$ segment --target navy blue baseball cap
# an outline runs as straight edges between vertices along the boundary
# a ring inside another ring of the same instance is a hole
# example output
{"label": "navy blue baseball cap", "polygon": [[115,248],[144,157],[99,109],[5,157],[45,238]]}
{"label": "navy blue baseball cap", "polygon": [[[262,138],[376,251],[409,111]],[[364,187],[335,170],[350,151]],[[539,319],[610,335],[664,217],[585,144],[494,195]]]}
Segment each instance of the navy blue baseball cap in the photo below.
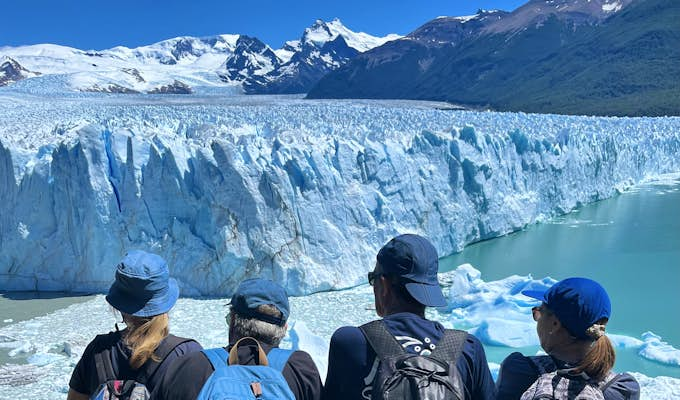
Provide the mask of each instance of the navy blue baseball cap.
{"label": "navy blue baseball cap", "polygon": [[562,280],[546,290],[526,290],[521,293],[527,296],[542,301],[554,313],[565,328],[574,336],[580,339],[588,339],[586,331],[589,327],[604,318],[609,319],[611,312],[611,304],[610,299],[605,290],[600,284],[590,279],[576,277]]}
{"label": "navy blue baseball cap", "polygon": [[150,317],[168,312],[174,305],[179,295],[179,289],[175,280],[169,277],[169,271],[166,261],[158,255],[139,250],[134,250],[127,253],[117,267],[114,281],[106,297],[107,302],[116,309],[127,314],[140,317]]}
{"label": "navy blue baseball cap", "polygon": [[438,254],[433,245],[424,237],[413,234],[403,234],[392,239],[379,250],[377,257],[377,262],[385,275],[397,277],[412,297],[421,304],[432,307],[442,307],[446,305],[446,300],[439,285],[437,277],[438,269]]}
{"label": "navy blue baseball cap", "polygon": [[[289,315],[289,305],[287,293],[283,287],[273,281],[259,278],[245,280],[241,283],[232,297],[230,304],[239,315],[246,317],[253,318],[280,326],[284,326]],[[265,314],[257,311],[257,308],[262,305],[272,305],[281,312],[281,318]]]}

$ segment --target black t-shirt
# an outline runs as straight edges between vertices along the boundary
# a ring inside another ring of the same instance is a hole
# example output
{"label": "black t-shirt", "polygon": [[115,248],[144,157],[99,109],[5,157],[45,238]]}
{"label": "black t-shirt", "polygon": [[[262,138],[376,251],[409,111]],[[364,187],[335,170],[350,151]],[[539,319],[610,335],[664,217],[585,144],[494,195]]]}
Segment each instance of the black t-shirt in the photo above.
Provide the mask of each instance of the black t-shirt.
{"label": "black t-shirt", "polygon": [[[502,363],[496,384],[498,391],[497,400],[516,400],[520,399],[522,395],[539,377],[538,371],[531,359],[517,352],[513,352]],[[605,400],[638,400],[640,396],[640,388],[638,382],[631,375],[623,373],[618,375],[615,379],[603,392]],[[569,368],[564,362],[553,357],[555,363],[557,368]]]}
{"label": "black t-shirt", "polygon": [[[214,371],[213,366],[203,352],[191,353],[177,360],[170,365],[157,389],[152,394],[153,400],[193,400],[197,398],[207,380]],[[319,373],[310,355],[303,351],[294,351],[287,361],[282,373],[296,400],[317,400],[321,398],[322,385]],[[252,345],[239,346],[239,365],[256,365],[257,346]],[[273,348],[265,344],[261,345],[266,354]],[[230,346],[225,349],[229,352]]]}
{"label": "black t-shirt", "polygon": [[[356,327],[342,327],[335,332],[331,339],[329,354],[329,367],[324,389],[324,400],[350,400],[371,399],[372,384],[378,365],[375,353],[361,330]],[[429,354],[443,336],[445,329],[439,322],[427,320],[413,313],[398,313],[387,316],[383,320],[387,329],[397,340],[407,352],[424,355]],[[468,335],[462,354],[456,364],[464,385],[465,398],[473,400],[491,400],[495,398],[495,388],[483,347],[475,336]]]}
{"label": "black t-shirt", "polygon": [[[122,337],[122,331],[97,336],[88,345],[73,372],[69,384],[70,388],[81,394],[92,395],[101,383],[98,378],[94,355],[106,349],[110,350],[112,367],[117,379],[135,379],[139,370],[133,370],[129,363],[131,352],[123,342]],[[187,341],[179,345],[168,355],[155,372],[145,384],[150,392],[154,389],[171,363],[179,357],[192,352],[200,351],[202,347],[196,341]]]}

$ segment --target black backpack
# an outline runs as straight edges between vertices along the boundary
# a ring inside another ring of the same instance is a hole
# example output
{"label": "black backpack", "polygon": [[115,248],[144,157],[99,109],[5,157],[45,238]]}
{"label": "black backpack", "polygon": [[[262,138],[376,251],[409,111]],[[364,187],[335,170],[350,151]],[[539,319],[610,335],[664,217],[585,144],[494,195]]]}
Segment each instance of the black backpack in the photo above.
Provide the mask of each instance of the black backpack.
{"label": "black backpack", "polygon": [[193,340],[170,335],[168,335],[153,353],[161,360],[157,362],[152,359],[150,359],[139,369],[135,378],[125,380],[117,379],[115,372],[112,365],[110,348],[108,346],[103,350],[94,354],[96,370],[98,379],[100,385],[90,398],[98,400],[111,400],[115,399],[126,400],[144,400],[150,398],[150,391],[145,385],[149,381],[166,358],[175,348],[181,344]]}
{"label": "black backpack", "polygon": [[426,356],[406,352],[396,339],[386,328],[382,320],[376,320],[360,327],[380,361],[372,386],[372,399],[389,400],[394,399],[463,400],[465,396],[464,385],[455,361],[460,357],[468,332],[457,330],[446,330],[443,336],[432,353]]}

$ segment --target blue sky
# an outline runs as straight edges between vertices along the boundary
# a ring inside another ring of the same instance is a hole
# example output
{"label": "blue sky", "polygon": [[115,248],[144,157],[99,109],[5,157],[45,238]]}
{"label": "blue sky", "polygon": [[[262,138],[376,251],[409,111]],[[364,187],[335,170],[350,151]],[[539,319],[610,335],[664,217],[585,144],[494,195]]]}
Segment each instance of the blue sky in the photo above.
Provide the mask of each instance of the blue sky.
{"label": "blue sky", "polygon": [[457,16],[474,14],[479,8],[513,10],[527,0],[391,0],[341,0],[323,1],[299,0],[295,1],[271,0],[248,1],[216,0],[194,0],[190,1],[164,0],[18,0],[3,2],[0,12],[0,46],[13,46],[43,43],[53,43],[84,49],[100,50],[119,45],[135,47],[178,36],[207,36],[224,33],[237,33],[255,36],[276,49],[286,41],[299,38],[305,28],[318,19],[330,20],[337,17],[350,29],[380,36],[390,33],[406,34],[431,19],[441,15]]}

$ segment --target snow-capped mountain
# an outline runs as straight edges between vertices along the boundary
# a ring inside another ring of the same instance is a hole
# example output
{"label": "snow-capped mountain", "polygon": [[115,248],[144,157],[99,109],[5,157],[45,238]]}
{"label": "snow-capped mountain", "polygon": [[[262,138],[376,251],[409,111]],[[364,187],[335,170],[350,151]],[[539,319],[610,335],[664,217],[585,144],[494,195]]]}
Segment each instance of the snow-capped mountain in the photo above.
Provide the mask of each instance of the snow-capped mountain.
{"label": "snow-capped mountain", "polygon": [[278,93],[306,93],[322,77],[327,73],[338,68],[357,55],[392,40],[400,39],[400,35],[393,34],[380,38],[361,32],[357,33],[350,30],[343,25],[338,18],[330,22],[318,20],[310,27],[305,30],[300,40],[287,42],[282,49],[277,52],[283,62],[280,66],[262,76],[254,76],[244,82],[244,87],[247,93],[273,94]]}
{"label": "snow-capped mountain", "polygon": [[[192,37],[179,37],[136,48],[129,48],[121,46],[99,51],[86,51],[69,47],[50,44],[0,48],[0,56],[10,57],[28,71],[34,71],[44,76],[47,83],[51,75],[65,77],[62,81],[66,90],[129,93],[166,93],[168,88],[178,88],[172,93],[188,93],[195,87],[228,86],[254,88],[251,92],[280,93],[282,88],[286,92],[303,92],[312,85],[326,72],[341,65],[348,59],[359,53],[370,49],[399,36],[391,35],[381,38],[351,31],[337,19],[330,22],[316,21],[311,27],[306,29],[301,39],[287,42],[282,49],[276,50],[256,38],[237,34],[226,34],[200,38]],[[304,84],[281,83],[300,78]],[[6,78],[6,84],[17,81]],[[25,77],[36,76],[26,73]]]}
{"label": "snow-capped mountain", "polygon": [[41,75],[38,73],[32,72],[21,66],[18,62],[13,59],[9,57],[0,58],[0,86],[5,86],[17,81],[36,76]]}
{"label": "snow-capped mountain", "polygon": [[517,31],[532,27],[539,26],[552,17],[578,25],[597,23],[609,17],[630,4],[634,0],[531,0],[503,18],[488,26],[485,31],[489,33],[501,33]]}
{"label": "snow-capped mountain", "polygon": [[252,77],[263,75],[279,67],[282,63],[281,59],[277,55],[272,49],[257,38],[241,35],[237,41],[232,56],[228,58],[220,68],[227,71],[219,74],[226,81],[246,81]]}
{"label": "snow-capped mountain", "polygon": [[672,95],[680,87],[678,59],[680,49],[678,45],[680,2],[672,0],[532,0],[511,12],[482,12],[470,17],[443,17],[429,22],[405,37],[358,55],[341,67],[326,74],[308,93],[307,98],[370,98],[430,100],[445,101],[474,108],[545,113],[558,113],[586,115],[647,116],[679,115],[680,97]]}

